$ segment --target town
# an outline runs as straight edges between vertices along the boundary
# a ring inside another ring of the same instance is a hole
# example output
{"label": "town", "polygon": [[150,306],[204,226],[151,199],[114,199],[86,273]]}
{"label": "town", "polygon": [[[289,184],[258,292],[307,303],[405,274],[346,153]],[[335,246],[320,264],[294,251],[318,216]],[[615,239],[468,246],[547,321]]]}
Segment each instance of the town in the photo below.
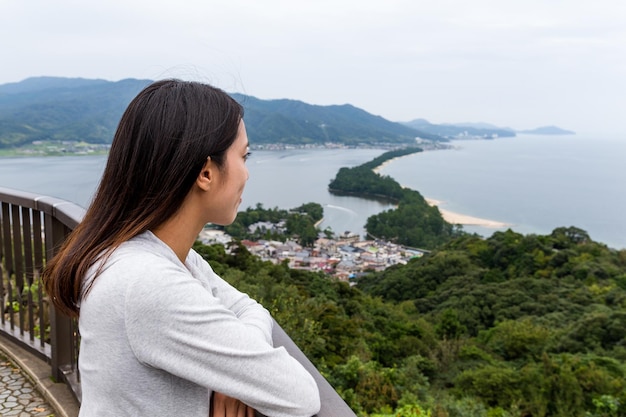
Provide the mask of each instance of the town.
{"label": "town", "polygon": [[[284,242],[275,240],[241,240],[241,244],[245,246],[249,252],[265,261],[276,263],[287,262],[290,268],[321,272],[345,281],[350,281],[367,272],[374,271],[380,271],[397,264],[405,264],[411,259],[422,256],[429,251],[421,249],[409,248],[379,239],[363,240],[359,235],[349,232],[345,232],[339,235],[331,236],[322,232],[312,247],[304,247],[295,240],[290,238]],[[222,244],[227,248],[233,240],[225,231],[206,228],[199,235],[198,240],[207,245],[216,244]],[[267,227],[264,221],[250,226],[251,231],[259,227]]]}

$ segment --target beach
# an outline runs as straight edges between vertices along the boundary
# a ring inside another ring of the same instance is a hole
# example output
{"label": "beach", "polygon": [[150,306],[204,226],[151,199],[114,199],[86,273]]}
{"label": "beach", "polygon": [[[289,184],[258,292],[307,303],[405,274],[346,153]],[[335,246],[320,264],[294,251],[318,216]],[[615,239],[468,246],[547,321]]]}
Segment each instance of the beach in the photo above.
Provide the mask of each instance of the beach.
{"label": "beach", "polygon": [[424,198],[430,206],[437,206],[442,216],[448,223],[472,226],[478,226],[497,229],[502,228],[509,227],[512,225],[502,222],[475,217],[457,213],[443,209],[440,207],[443,203],[441,201],[429,198]]}
{"label": "beach", "polygon": [[372,171],[380,175],[382,175],[380,172],[381,170],[389,164],[399,159],[401,157],[397,157],[389,159],[388,159],[378,166],[372,169]]}

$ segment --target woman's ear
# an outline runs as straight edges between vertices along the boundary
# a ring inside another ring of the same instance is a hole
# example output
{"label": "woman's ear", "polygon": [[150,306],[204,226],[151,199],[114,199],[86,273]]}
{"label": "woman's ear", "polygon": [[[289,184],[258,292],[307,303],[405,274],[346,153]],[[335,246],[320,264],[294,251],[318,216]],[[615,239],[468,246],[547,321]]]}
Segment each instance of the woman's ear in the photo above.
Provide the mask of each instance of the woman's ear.
{"label": "woman's ear", "polygon": [[196,183],[201,190],[208,191],[210,188],[211,184],[214,179],[214,175],[215,165],[212,161],[210,157],[208,157],[197,178]]}

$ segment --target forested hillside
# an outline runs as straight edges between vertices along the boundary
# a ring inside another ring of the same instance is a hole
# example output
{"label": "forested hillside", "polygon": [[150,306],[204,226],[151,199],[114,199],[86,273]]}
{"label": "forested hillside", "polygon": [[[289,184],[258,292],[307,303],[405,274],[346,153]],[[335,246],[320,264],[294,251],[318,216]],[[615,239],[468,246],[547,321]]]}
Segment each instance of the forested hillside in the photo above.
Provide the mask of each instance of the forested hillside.
{"label": "forested hillside", "polygon": [[[83,141],[89,143],[111,143],[117,125],[124,110],[133,97],[151,81],[147,80],[128,79],[116,82],[69,78],[39,77],[27,79],[22,82],[0,85],[0,148],[18,147],[37,141]],[[352,146],[363,145],[398,145],[415,143],[415,137],[436,140],[444,140],[439,136],[425,133],[399,123],[391,122],[379,116],[375,116],[348,104],[339,106],[316,106],[294,100],[262,100],[254,97],[233,93],[232,96],[244,106],[248,133],[252,144],[310,144],[339,143]]]}
{"label": "forested hillside", "polygon": [[407,264],[362,277],[354,287],[321,275],[262,262],[237,245],[229,256],[222,246],[195,246],[224,278],[262,302],[359,415],[399,412],[402,417],[426,410],[437,417],[514,416],[598,416],[626,416],[626,270],[626,251],[616,251],[590,240],[584,231],[574,228],[561,228],[546,236],[523,235],[510,231],[496,233],[488,239],[471,236],[458,237],[433,252]]}
{"label": "forested hillside", "polygon": [[0,148],[15,147],[38,141],[52,140],[57,141],[84,141],[90,143],[110,143],[120,118],[125,108],[131,100],[150,81],[129,79],[113,83],[108,81],[46,77],[28,79],[20,83],[0,85]]}
{"label": "forested hillside", "polygon": [[379,116],[375,116],[349,104],[326,106],[312,105],[296,100],[260,100],[256,98],[239,94],[231,95],[244,106],[246,113],[246,123],[250,126],[249,131],[253,141],[260,143],[286,143],[315,144],[333,142],[355,146],[375,143],[382,144],[414,144],[416,137],[432,140],[443,140],[440,136],[422,131],[399,123],[391,122]]}

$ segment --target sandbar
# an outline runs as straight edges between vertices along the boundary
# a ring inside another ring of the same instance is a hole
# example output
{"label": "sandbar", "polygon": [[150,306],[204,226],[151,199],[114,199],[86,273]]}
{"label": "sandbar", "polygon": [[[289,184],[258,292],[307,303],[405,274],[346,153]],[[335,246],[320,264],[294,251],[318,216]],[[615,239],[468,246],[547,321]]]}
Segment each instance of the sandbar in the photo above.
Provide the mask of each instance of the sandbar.
{"label": "sandbar", "polygon": [[[394,157],[383,162],[383,163],[372,169],[372,171],[376,173],[377,174],[381,175],[380,171],[386,166],[396,160],[402,157]],[[408,156],[410,155],[405,155]]]}
{"label": "sandbar", "polygon": [[489,228],[504,228],[512,225],[502,222],[475,217],[457,213],[443,209],[440,206],[445,203],[441,201],[429,198],[424,198],[430,206],[437,206],[442,216],[448,223],[464,225],[479,226]]}

